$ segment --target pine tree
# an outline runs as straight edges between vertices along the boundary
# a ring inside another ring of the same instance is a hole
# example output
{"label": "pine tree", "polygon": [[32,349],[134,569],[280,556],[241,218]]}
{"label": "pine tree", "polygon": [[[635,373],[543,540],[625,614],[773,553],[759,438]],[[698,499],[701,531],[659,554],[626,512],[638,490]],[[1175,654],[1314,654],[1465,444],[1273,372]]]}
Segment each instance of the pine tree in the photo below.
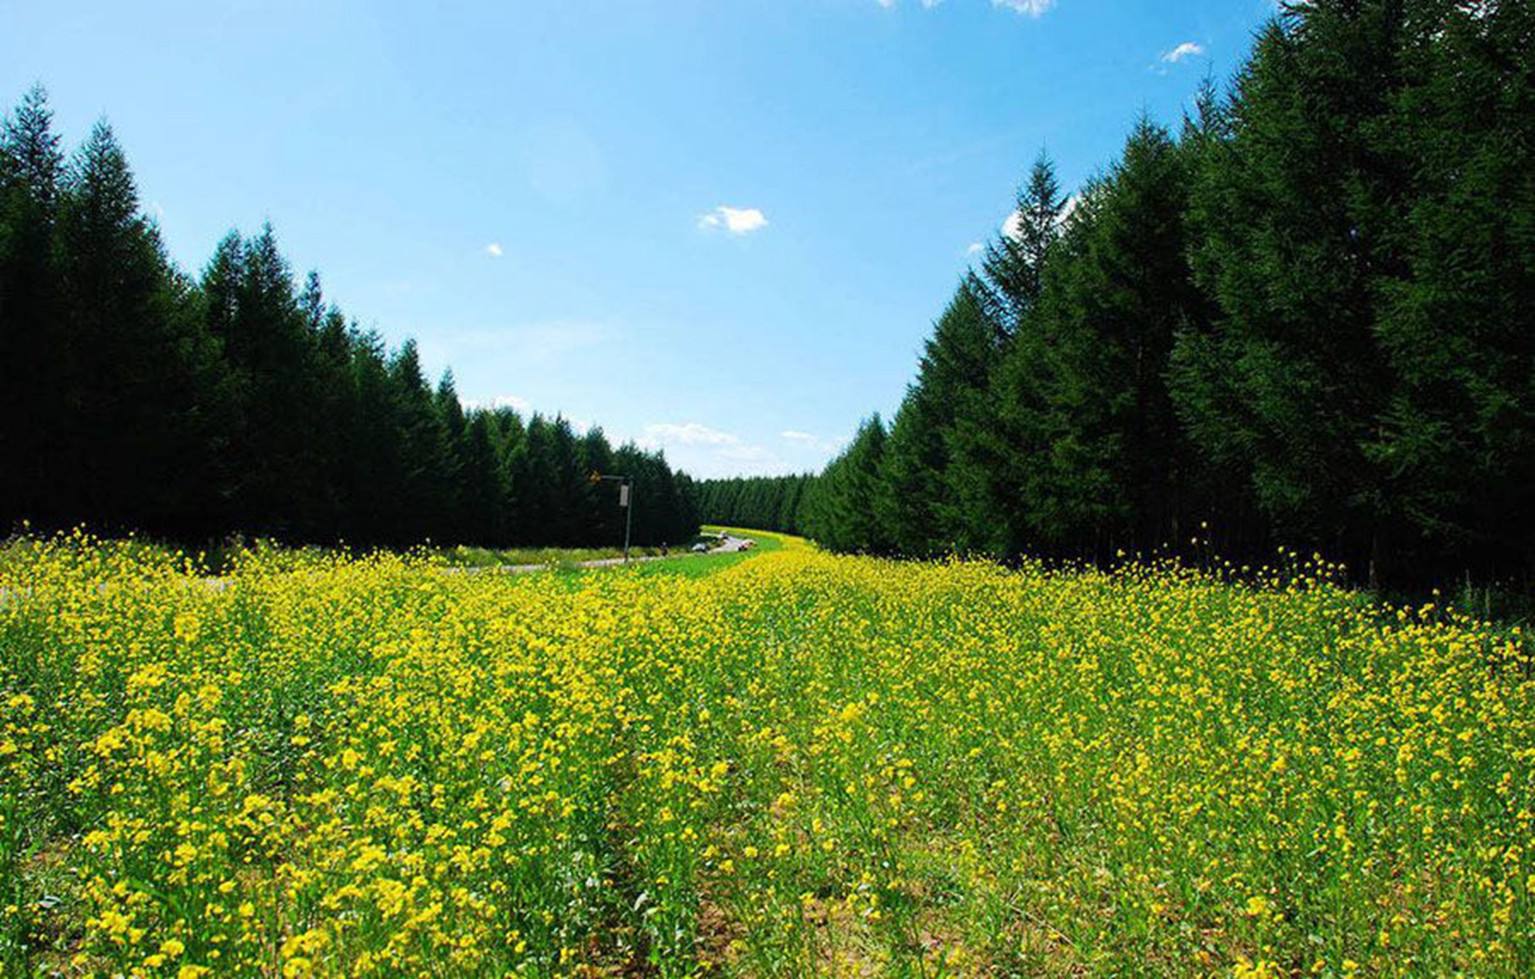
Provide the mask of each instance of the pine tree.
{"label": "pine tree", "polygon": [[1040,294],[1042,272],[1048,251],[1059,235],[1066,200],[1062,197],[1053,162],[1042,150],[1031,169],[1028,180],[1016,195],[1016,206],[1002,235],[987,245],[982,265],[984,277],[976,293],[1002,335],[1012,335]]}
{"label": "pine tree", "polygon": [[1399,81],[1400,2],[1321,0],[1292,11],[1262,34],[1229,107],[1230,139],[1204,163],[1195,192],[1195,268],[1201,284],[1220,306],[1209,336],[1176,357],[1180,411],[1196,442],[1218,458],[1237,457],[1249,473],[1255,500],[1283,536],[1365,564],[1378,565],[1395,533],[1394,493],[1386,472],[1369,454],[1392,383],[1374,336],[1379,275],[1394,263],[1383,233],[1402,184],[1399,165],[1371,151],[1368,140]]}
{"label": "pine tree", "polygon": [[373,331],[354,336],[350,361],[350,411],[347,421],[346,480],[340,495],[349,503],[340,526],[340,535],[355,545],[392,543],[401,536],[397,530],[404,515],[399,511],[406,491],[401,429],[396,416],[398,403],[383,340]]}
{"label": "pine tree", "polygon": [[506,508],[507,488],[496,446],[493,417],[485,411],[474,411],[469,415],[462,444],[458,488],[461,540],[467,543],[494,545],[509,543]]}
{"label": "pine tree", "polygon": [[835,551],[884,555],[894,548],[877,514],[886,507],[882,499],[887,491],[882,470],[887,433],[877,413],[862,424],[846,450],[829,464],[815,483],[812,497],[807,503],[807,530],[818,542]]}
{"label": "pine tree", "polygon": [[35,86],[5,120],[0,132],[0,290],[0,459],[0,521],[31,520],[58,526],[71,521],[74,501],[69,493],[56,491],[70,485],[65,422],[73,413],[74,348],[63,325],[61,275],[57,265],[55,231],[63,173],[63,157],[44,89]]}
{"label": "pine tree", "polygon": [[579,528],[572,542],[595,547],[609,546],[621,536],[621,515],[611,501],[611,482],[591,481],[591,474],[612,474],[614,470],[613,451],[601,429],[593,426],[580,438],[577,445],[577,472],[588,477],[578,485]]}
{"label": "pine tree", "polygon": [[143,529],[173,534],[199,529],[198,517],[212,502],[205,499],[211,433],[204,405],[216,395],[217,351],[187,305],[152,225],[139,214],[136,188],[124,156],[108,124],[98,123],[71,167],[60,215],[61,257],[66,296],[64,319],[76,351],[74,376],[67,380],[72,411],[60,421],[68,425],[62,435],[75,455],[67,473],[74,485],[74,517],[106,530]]}
{"label": "pine tree", "polygon": [[884,458],[885,503],[879,515],[885,535],[900,552],[915,556],[930,556],[953,550],[989,550],[992,517],[976,467],[984,464],[973,450],[980,431],[987,423],[986,395],[991,371],[999,355],[993,322],[981,306],[979,283],[972,277],[963,281],[926,342],[916,380],[896,416]]}
{"label": "pine tree", "polygon": [[[599,504],[585,473],[609,466],[611,451],[599,429],[576,438],[567,420],[534,418],[527,428],[512,410],[465,414],[449,373],[434,391],[426,384],[413,341],[391,355],[377,334],[360,332],[325,298],[317,272],[297,289],[270,225],[248,240],[233,230],[220,242],[197,284],[178,272],[166,257],[155,224],[140,213],[132,172],[109,126],[99,123],[66,170],[43,92],[35,88],[0,127],[0,456],[0,522],[30,518],[44,528],[87,522],[100,531],[145,530],[190,543],[228,533],[361,545],[414,545],[428,538],[565,545],[607,539],[618,524],[612,507]],[[645,534],[681,539],[696,527],[695,488],[657,456],[635,452],[646,486]]]}
{"label": "pine tree", "polygon": [[[1165,383],[1174,336],[1181,329],[1206,317],[1205,300],[1194,285],[1186,257],[1188,242],[1183,220],[1190,184],[1184,158],[1166,130],[1142,118],[1084,220],[1080,247],[1052,269],[1052,290],[1042,302],[1036,328],[1047,341],[1049,411],[1060,421],[1059,438],[1051,448],[1058,518],[1103,557],[1119,547],[1153,548],[1177,538],[1190,459]],[[1054,528],[1037,521],[1031,528],[1037,535],[1051,534]]]}
{"label": "pine tree", "polygon": [[446,454],[445,435],[433,394],[425,379],[414,340],[407,340],[394,355],[389,366],[391,392],[394,402],[393,416],[398,427],[401,495],[393,543],[404,545],[420,542],[438,532],[445,522],[443,480]]}
{"label": "pine tree", "polygon": [[440,456],[436,489],[439,498],[432,507],[439,512],[433,538],[444,543],[470,542],[472,528],[466,524],[464,503],[461,494],[467,449],[466,441],[467,421],[457,393],[452,371],[448,368],[441,377],[433,398],[438,430]]}
{"label": "pine tree", "polygon": [[1472,5],[1423,2],[1408,4],[1408,31],[1401,58],[1405,83],[1371,135],[1371,148],[1411,175],[1406,203],[1384,215],[1395,260],[1383,276],[1375,335],[1397,383],[1365,452],[1385,473],[1411,534],[1397,544],[1414,567],[1460,565],[1483,576],[1535,571],[1535,518],[1513,516],[1535,514],[1535,338],[1528,325],[1535,302],[1535,112],[1535,13],[1528,4]]}

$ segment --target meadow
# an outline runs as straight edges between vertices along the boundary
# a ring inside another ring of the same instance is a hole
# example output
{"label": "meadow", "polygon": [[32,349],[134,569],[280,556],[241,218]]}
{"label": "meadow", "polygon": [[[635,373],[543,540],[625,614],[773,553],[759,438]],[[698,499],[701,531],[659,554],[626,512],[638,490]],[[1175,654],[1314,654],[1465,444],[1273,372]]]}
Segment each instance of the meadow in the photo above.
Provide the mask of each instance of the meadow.
{"label": "meadow", "polygon": [[1385,609],[1334,583],[1335,567],[1286,555],[1286,569],[1234,583],[1226,572],[1134,563],[1112,572],[831,557],[786,537],[760,553],[576,573],[462,575],[427,557],[251,553],[216,587],[191,560],[81,536],[15,545],[0,566],[0,955],[6,976],[527,976],[1526,975],[1535,967],[1535,692],[1527,636],[1434,607]]}

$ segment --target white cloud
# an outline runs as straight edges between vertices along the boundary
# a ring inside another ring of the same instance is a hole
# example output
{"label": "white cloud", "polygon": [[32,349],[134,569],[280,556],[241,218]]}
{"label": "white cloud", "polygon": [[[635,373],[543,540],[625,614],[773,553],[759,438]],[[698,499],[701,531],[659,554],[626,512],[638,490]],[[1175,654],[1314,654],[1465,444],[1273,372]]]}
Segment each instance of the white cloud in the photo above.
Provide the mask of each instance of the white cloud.
{"label": "white cloud", "polygon": [[1020,239],[1022,228],[1022,217],[1021,212],[1015,209],[1007,215],[1001,226],[1001,232],[1006,237],[1015,240]]}
{"label": "white cloud", "polygon": [[486,245],[484,250],[487,255],[493,258],[498,258],[503,256],[503,248],[501,244],[497,242],[491,242]]}
{"label": "white cloud", "polygon": [[723,229],[734,235],[744,235],[759,230],[769,224],[768,220],[760,209],[754,207],[738,208],[725,205],[720,205],[698,218],[698,227],[705,229]]}
{"label": "white cloud", "polygon": [[780,437],[786,445],[776,449],[700,422],[648,423],[634,442],[648,451],[664,450],[670,463],[675,467],[701,478],[747,475],[778,475],[821,468],[825,461],[845,446],[847,440],[822,437],[810,432],[792,429],[781,432]]}
{"label": "white cloud", "polygon": [[[1016,208],[1004,218],[1000,228],[1001,232],[1005,237],[1018,240],[1021,234],[1022,226],[1022,215]],[[1069,196],[1064,202],[1057,222],[1059,226],[1064,226],[1081,203],[1081,194],[1077,193]],[[973,243],[967,252],[973,254],[981,250],[979,243]]]}
{"label": "white cloud", "polygon": [[780,433],[781,438],[801,448],[812,450],[823,455],[828,456],[840,450],[846,443],[845,439],[821,437],[812,433],[796,430],[785,430]]}
{"label": "white cloud", "polygon": [[644,439],[656,444],[676,443],[686,445],[735,445],[740,443],[740,439],[734,435],[697,422],[684,423],[654,423],[646,426]]}
{"label": "white cloud", "polygon": [[1186,41],[1163,53],[1160,58],[1163,63],[1170,64],[1175,64],[1187,58],[1199,56],[1205,54],[1205,48],[1196,42]]}
{"label": "white cloud", "polygon": [[[1055,6],[1056,0],[991,0],[993,7],[1010,10],[1031,17],[1038,18]],[[920,0],[920,5],[925,9],[932,9],[942,4],[945,0]],[[882,9],[893,9],[897,4],[897,0],[875,0]]]}
{"label": "white cloud", "polygon": [[769,448],[746,441],[737,435],[699,422],[653,423],[645,426],[640,437],[634,441],[641,447],[651,451],[664,450],[672,465],[695,476],[705,478],[740,475],[766,475],[790,472],[792,467]]}
{"label": "white cloud", "polygon": [[992,5],[996,7],[1010,9],[1018,13],[1031,17],[1038,18],[1055,6],[1055,0],[992,0]]}
{"label": "white cloud", "polygon": [[1082,194],[1079,192],[1069,196],[1063,205],[1059,219],[1059,224],[1064,225],[1071,218],[1082,202]]}
{"label": "white cloud", "polygon": [[495,410],[503,408],[510,408],[522,414],[528,414],[532,406],[526,399],[516,395],[502,394],[482,399],[466,399],[463,403],[464,408],[472,410],[477,409]]}
{"label": "white cloud", "polygon": [[985,249],[981,242],[972,242],[967,247],[965,251],[966,255],[971,256],[977,255]]}

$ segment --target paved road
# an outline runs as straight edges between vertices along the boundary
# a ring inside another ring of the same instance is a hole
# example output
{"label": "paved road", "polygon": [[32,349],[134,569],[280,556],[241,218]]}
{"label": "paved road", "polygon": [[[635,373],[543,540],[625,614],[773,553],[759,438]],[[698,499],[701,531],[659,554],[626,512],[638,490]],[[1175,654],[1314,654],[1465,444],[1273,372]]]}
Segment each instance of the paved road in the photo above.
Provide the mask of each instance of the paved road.
{"label": "paved road", "polygon": [[[679,551],[665,557],[657,556],[631,557],[630,563],[635,563],[670,559],[680,557],[700,557],[709,554],[733,553],[745,550],[751,543],[750,539],[726,535],[722,544],[703,554],[695,554],[689,551]],[[548,570],[550,564],[527,564],[525,565],[501,565],[488,568],[471,570],[495,570],[507,573],[527,573]],[[626,562],[620,557],[577,562],[571,565],[559,565],[581,568],[597,568],[617,566]]]}

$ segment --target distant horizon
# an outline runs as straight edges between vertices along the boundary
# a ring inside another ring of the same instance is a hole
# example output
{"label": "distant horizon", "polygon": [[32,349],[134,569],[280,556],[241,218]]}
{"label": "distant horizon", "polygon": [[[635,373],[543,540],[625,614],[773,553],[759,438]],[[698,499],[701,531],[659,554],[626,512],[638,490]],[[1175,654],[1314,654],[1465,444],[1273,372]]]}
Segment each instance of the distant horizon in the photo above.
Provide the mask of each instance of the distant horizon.
{"label": "distant horizon", "polygon": [[227,231],[255,232],[269,220],[297,278],[317,269],[329,300],[393,345],[414,337],[432,378],[451,368],[466,405],[504,404],[601,428],[615,444],[633,440],[698,479],[814,472],[846,444],[862,417],[892,413],[914,372],[923,339],[980,247],[1001,232],[1016,186],[1042,147],[1055,159],[1068,192],[1112,160],[1140,112],[1172,126],[1206,76],[1223,86],[1274,9],[1271,0],[1189,4],[1171,12],[1154,3],[842,0],[753,10],[637,3],[620,10],[582,3],[503,11],[487,5],[433,16],[346,3],[315,12],[296,4],[209,12],[185,3],[58,13],[0,3],[9,30],[0,41],[0,101],[9,107],[35,82],[46,86],[67,151],[80,145],[96,117],[111,121],[173,260],[198,275]]}

